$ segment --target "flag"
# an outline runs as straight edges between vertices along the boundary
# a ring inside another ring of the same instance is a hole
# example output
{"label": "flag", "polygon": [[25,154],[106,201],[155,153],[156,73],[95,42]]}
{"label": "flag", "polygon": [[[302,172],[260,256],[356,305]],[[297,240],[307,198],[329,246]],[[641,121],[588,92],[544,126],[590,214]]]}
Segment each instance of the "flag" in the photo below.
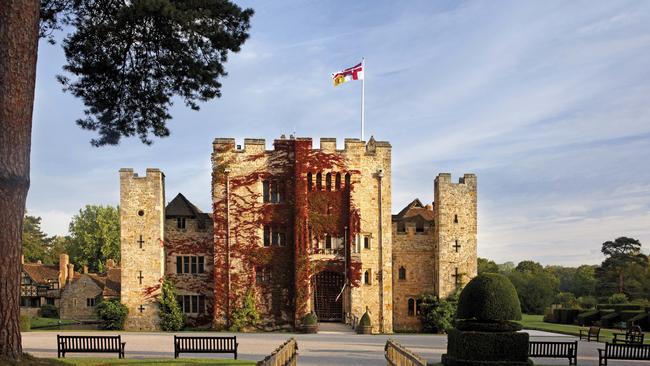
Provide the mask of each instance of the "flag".
{"label": "flag", "polygon": [[364,80],[364,67],[363,62],[354,66],[338,72],[332,74],[332,79],[335,87],[346,82],[353,80]]}

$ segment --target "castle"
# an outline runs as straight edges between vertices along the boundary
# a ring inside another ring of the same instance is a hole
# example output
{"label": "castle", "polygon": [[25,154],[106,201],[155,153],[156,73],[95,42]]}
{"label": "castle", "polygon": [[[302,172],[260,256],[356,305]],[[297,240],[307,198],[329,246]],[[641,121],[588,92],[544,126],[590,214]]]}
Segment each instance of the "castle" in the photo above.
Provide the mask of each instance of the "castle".
{"label": "castle", "polygon": [[121,301],[130,309],[126,327],[135,330],[156,330],[159,321],[156,301],[162,278],[171,278],[177,287],[178,301],[190,324],[223,328],[230,324],[232,315],[247,297],[253,297],[266,329],[298,326],[303,315],[315,312],[320,321],[350,322],[369,311],[374,332],[389,333],[395,330],[416,330],[420,328],[417,297],[426,291],[445,298],[477,274],[477,183],[475,174],[466,174],[455,184],[449,174],[439,174],[434,180],[434,203],[424,204],[416,199],[396,215],[392,215],[391,196],[391,145],[385,141],[345,139],[344,150],[337,150],[336,139],[321,138],[319,148],[313,148],[311,138],[275,139],[273,150],[267,150],[263,139],[245,139],[243,148],[232,139],[218,138],[213,141],[211,194],[212,213],[203,213],[180,193],[166,206],[164,175],[159,169],[147,169],[146,176],[139,176],[130,169],[120,169],[121,269]]}

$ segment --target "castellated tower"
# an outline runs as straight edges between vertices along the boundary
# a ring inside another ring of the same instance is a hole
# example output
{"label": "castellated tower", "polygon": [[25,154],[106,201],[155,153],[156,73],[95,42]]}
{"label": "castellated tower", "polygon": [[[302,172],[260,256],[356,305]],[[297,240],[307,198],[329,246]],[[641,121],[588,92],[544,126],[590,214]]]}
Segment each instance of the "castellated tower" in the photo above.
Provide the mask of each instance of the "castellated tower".
{"label": "castellated tower", "polygon": [[160,329],[156,298],[160,291],[160,286],[164,273],[164,249],[163,245],[164,235],[165,202],[164,181],[164,174],[158,169],[148,168],[145,177],[140,177],[130,169],[120,169],[120,211],[121,233],[121,301],[130,311],[125,324],[125,330],[153,331]]}
{"label": "castellated tower", "polygon": [[391,161],[391,145],[387,142],[371,140],[345,139],[343,150],[337,149],[335,138],[321,138],[319,148],[313,148],[311,138],[282,138],[274,141],[272,150],[267,150],[265,139],[245,139],[243,148],[230,138],[216,138],[213,144],[212,192],[215,252],[214,275],[215,291],[214,324],[217,328],[228,324],[233,310],[240,307],[245,296],[253,294],[264,323],[299,326],[303,316],[313,311],[321,320],[332,321],[360,318],[367,308],[371,316],[374,332],[392,332]]}
{"label": "castellated tower", "polygon": [[450,173],[441,173],[436,178],[434,184],[435,203],[434,208],[435,229],[434,233],[436,245],[434,251],[434,276],[436,280],[435,289],[440,298],[445,298],[477,275],[477,180],[475,174],[466,174],[456,183],[452,183]]}

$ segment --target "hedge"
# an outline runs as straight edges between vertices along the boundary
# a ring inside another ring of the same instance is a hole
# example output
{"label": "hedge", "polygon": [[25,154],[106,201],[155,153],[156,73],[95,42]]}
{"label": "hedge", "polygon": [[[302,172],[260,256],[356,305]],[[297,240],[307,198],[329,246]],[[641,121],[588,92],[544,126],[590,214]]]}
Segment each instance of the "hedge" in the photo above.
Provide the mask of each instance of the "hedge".
{"label": "hedge", "polygon": [[600,320],[600,324],[601,326],[606,328],[610,328],[615,324],[621,321],[618,319],[620,318],[619,314],[614,312],[606,315],[602,316]]}
{"label": "hedge", "polygon": [[563,308],[559,309],[553,309],[553,322],[563,324],[574,324],[581,310],[579,309],[566,309]]}
{"label": "hedge", "polygon": [[454,365],[458,364],[467,365],[484,365],[489,363],[497,365],[519,364],[519,365],[528,363],[528,352],[529,334],[519,332],[499,333],[462,331],[455,329],[451,329],[448,333],[448,344],[447,348],[448,352],[442,359],[444,365]]}
{"label": "hedge", "polygon": [[598,310],[591,310],[579,314],[576,319],[578,324],[582,326],[589,326],[591,325],[600,318],[600,311]]}
{"label": "hedge", "polygon": [[617,312],[620,312],[626,310],[644,310],[645,307],[637,304],[627,303],[623,303],[625,304],[598,304],[596,305],[596,309],[603,310],[607,309],[611,309]]}
{"label": "hedge", "polygon": [[45,318],[57,318],[59,317],[59,313],[57,307],[53,305],[45,304],[41,306],[40,311],[40,315]]}
{"label": "hedge", "polygon": [[621,321],[627,321],[632,318],[640,314],[645,314],[645,311],[643,310],[627,310],[619,312],[620,318],[621,316]]}
{"label": "hedge", "polygon": [[640,313],[635,316],[627,320],[626,325],[628,329],[636,325],[640,326],[644,331],[650,331],[650,315],[647,313]]}
{"label": "hedge", "polygon": [[457,319],[475,319],[479,321],[490,321],[521,320],[521,307],[515,287],[506,276],[494,273],[486,273],[478,276],[472,279],[465,287],[460,294],[457,313]]}

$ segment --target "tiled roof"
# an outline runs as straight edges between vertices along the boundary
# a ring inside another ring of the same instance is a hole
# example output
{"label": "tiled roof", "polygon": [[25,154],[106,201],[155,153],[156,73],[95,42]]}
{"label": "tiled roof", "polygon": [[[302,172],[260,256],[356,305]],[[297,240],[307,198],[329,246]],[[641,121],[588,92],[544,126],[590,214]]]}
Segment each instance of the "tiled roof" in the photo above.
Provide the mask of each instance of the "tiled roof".
{"label": "tiled roof", "polygon": [[47,265],[35,263],[23,263],[23,271],[27,273],[32,280],[40,284],[48,284],[48,280],[53,281],[58,281],[59,271],[59,267],[56,265]]}
{"label": "tiled roof", "polygon": [[119,297],[121,289],[121,268],[112,268],[107,271],[105,282],[105,286],[103,292],[103,297]]}
{"label": "tiled roof", "polygon": [[434,217],[433,210],[430,209],[424,206],[419,199],[416,199],[409,204],[397,214],[392,216],[392,220],[393,222],[397,221],[414,219],[418,217],[418,216],[427,221],[433,221]]}
{"label": "tiled roof", "polygon": [[189,201],[185,196],[180,193],[178,193],[176,197],[166,206],[165,210],[165,214],[166,218],[181,217],[189,217],[197,219],[199,223],[199,227],[203,228],[211,220],[209,214],[204,213]]}

